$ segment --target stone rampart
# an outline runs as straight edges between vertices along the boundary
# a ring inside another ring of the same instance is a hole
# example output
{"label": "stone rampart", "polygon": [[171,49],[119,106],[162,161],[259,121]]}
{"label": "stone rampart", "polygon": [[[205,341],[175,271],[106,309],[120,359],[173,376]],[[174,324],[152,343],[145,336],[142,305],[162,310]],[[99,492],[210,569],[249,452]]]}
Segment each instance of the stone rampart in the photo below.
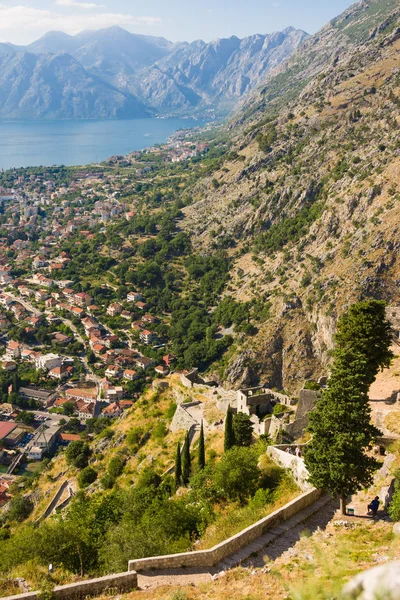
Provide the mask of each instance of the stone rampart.
{"label": "stone rampart", "polygon": [[304,491],[313,489],[311,484],[308,481],[309,477],[309,473],[304,464],[304,460],[277,447],[269,446],[266,454],[282,467],[291,471],[293,477],[299,487]]}
{"label": "stone rampart", "polygon": [[[83,600],[88,597],[99,596],[103,594],[117,594],[132,591],[137,588],[137,575],[135,571],[131,570],[128,572],[112,575],[62,586],[58,586],[54,588],[54,596],[56,600]],[[40,600],[40,592],[36,591],[7,597],[1,600]]]}
{"label": "stone rampart", "polygon": [[249,544],[265,533],[272,527],[281,522],[286,520],[312,504],[320,497],[321,491],[313,488],[274,512],[228,539],[210,549],[198,551],[169,555],[146,558],[129,561],[129,570],[140,571],[149,570],[183,568],[184,567],[212,567],[220,561],[236,552]]}

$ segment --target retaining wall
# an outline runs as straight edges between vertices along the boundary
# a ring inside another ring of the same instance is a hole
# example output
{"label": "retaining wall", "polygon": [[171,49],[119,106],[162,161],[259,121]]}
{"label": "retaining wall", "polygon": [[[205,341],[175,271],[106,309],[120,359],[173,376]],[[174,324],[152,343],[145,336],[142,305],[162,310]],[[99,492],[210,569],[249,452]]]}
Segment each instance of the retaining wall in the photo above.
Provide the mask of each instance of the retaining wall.
{"label": "retaining wall", "polygon": [[[129,592],[137,588],[137,575],[135,571],[131,570],[128,572],[122,573],[62,586],[55,587],[54,592],[54,597],[58,600],[83,600],[88,597],[93,596],[97,596],[107,592],[115,594]],[[37,591],[2,598],[2,600],[39,600],[41,592]]]}
{"label": "retaining wall", "polygon": [[212,567],[220,561],[236,552],[261,536],[278,523],[286,520],[312,504],[320,497],[321,491],[313,488],[274,512],[228,539],[210,549],[198,551],[133,560],[129,561],[128,569],[136,571],[190,567]]}

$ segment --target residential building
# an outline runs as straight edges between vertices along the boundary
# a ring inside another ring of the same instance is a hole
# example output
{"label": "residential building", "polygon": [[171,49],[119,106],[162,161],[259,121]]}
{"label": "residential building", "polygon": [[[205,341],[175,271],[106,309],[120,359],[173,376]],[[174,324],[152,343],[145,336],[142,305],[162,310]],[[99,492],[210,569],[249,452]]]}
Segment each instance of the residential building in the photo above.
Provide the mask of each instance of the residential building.
{"label": "residential building", "polygon": [[138,376],[137,372],[133,370],[128,369],[123,371],[123,378],[129,381],[134,381]]}
{"label": "residential building", "polygon": [[127,294],[127,300],[130,302],[136,302],[141,301],[144,299],[142,294],[138,292],[132,291]]}
{"label": "residential building", "polygon": [[123,308],[121,304],[117,303],[112,303],[107,309],[107,314],[113,317],[118,315],[122,312]]}
{"label": "residential building", "polygon": [[156,342],[158,338],[157,339],[157,334],[153,332],[146,329],[140,332],[140,339],[143,344],[148,345],[149,345]]}
{"label": "residential building", "polygon": [[39,356],[36,362],[36,368],[45,370],[50,371],[50,370],[61,366],[62,360],[61,356],[55,354],[47,354]]}

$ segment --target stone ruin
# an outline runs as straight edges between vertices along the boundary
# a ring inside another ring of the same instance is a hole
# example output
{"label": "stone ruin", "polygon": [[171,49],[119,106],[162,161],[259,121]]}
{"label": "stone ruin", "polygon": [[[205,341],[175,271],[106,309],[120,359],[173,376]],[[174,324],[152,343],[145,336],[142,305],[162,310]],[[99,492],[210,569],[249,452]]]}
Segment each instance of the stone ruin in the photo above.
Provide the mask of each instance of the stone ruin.
{"label": "stone ruin", "polygon": [[[301,390],[298,400],[270,389],[260,387],[237,390],[236,411],[245,413],[252,419],[255,435],[267,435],[271,438],[283,440],[288,442],[300,437],[308,426],[309,414],[314,408],[320,392],[306,389]],[[289,409],[277,415],[273,414],[274,407],[278,404],[285,405]]]}

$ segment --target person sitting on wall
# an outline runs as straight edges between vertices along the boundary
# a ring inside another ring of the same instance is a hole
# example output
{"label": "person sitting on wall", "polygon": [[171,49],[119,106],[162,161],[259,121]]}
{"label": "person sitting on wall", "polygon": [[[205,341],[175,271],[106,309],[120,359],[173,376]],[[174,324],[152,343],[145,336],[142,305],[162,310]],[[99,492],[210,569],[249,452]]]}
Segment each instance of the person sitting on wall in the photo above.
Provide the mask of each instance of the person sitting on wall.
{"label": "person sitting on wall", "polygon": [[377,514],[378,508],[379,510],[380,501],[378,496],[377,495],[368,506],[368,513],[373,513],[371,514],[375,517]]}

